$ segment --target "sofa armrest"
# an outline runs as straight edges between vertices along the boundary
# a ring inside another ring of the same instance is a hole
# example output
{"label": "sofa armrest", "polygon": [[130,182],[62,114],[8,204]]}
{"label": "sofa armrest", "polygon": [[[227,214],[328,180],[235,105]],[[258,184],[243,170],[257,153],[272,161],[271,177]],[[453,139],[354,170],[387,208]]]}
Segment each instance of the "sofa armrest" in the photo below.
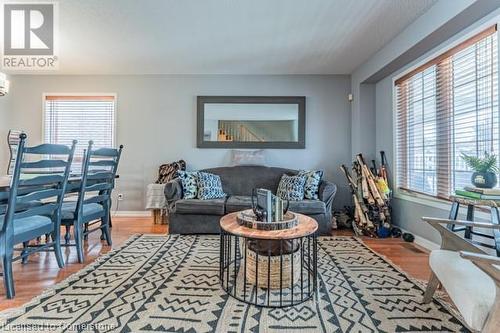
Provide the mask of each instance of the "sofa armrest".
{"label": "sofa armrest", "polygon": [[169,209],[174,205],[176,201],[182,199],[182,184],[180,179],[178,178],[177,178],[170,181],[165,184],[165,189],[164,191],[167,202]]}
{"label": "sofa armrest", "polygon": [[331,212],[332,208],[332,204],[335,196],[336,195],[337,187],[334,183],[327,181],[323,180],[320,184],[318,192],[319,196],[319,200],[325,202],[327,210],[327,212]]}

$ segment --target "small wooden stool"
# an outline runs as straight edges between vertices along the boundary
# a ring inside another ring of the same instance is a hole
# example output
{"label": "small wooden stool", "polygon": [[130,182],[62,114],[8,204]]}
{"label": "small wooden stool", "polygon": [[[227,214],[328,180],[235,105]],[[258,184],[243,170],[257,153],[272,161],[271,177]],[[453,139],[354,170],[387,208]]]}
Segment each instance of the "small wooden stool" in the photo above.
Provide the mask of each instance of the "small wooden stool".
{"label": "small wooden stool", "polygon": [[168,224],[167,219],[166,199],[164,193],[165,184],[150,184],[147,186],[146,201],[146,209],[151,210],[154,221],[154,224]]}
{"label": "small wooden stool", "polygon": [[164,224],[168,224],[168,220],[167,216],[166,209],[152,209],[152,213],[154,222],[154,224],[160,224],[160,225]]}
{"label": "small wooden stool", "polygon": [[[500,215],[498,206],[496,201],[490,200],[480,200],[458,196],[451,196],[450,198],[453,202],[449,215],[449,220],[456,220],[458,216],[460,205],[466,206],[467,210],[466,221],[474,221],[474,215],[475,207],[481,206],[484,207],[489,207],[491,214],[491,224],[500,224]],[[447,227],[450,231],[457,232],[464,231],[464,238],[473,244],[489,248],[496,250],[496,255],[500,258],[500,231],[497,229],[492,229],[493,235],[485,234],[481,232],[474,231],[471,226],[461,227],[456,228],[454,224],[448,224]],[[472,239],[473,234],[474,235],[494,240],[495,245],[486,244]]]}

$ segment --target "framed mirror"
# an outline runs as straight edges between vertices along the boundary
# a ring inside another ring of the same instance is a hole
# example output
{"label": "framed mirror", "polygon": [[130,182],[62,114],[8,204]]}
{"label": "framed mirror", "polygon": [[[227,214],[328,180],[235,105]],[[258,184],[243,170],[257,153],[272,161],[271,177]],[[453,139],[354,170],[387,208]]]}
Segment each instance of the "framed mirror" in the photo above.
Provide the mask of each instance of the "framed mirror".
{"label": "framed mirror", "polygon": [[258,148],[293,149],[305,149],[305,97],[297,96],[276,97],[272,96],[197,96],[197,148]]}

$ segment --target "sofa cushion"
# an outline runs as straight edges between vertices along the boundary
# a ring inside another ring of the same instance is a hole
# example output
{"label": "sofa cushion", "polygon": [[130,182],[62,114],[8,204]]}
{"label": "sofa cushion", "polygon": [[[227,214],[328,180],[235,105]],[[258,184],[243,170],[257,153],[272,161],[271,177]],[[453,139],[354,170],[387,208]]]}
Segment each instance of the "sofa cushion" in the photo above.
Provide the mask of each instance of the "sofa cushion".
{"label": "sofa cushion", "polygon": [[492,279],[469,260],[460,257],[458,252],[443,250],[433,250],[430,255],[429,263],[432,270],[441,282],[443,286],[469,326],[474,329],[479,331],[482,329],[486,319],[495,301],[496,287]]}
{"label": "sofa cushion", "polygon": [[225,199],[224,198],[220,199],[203,200],[195,199],[182,199],[175,202],[174,212],[178,214],[193,214],[216,215],[221,215],[221,216],[225,214]]}
{"label": "sofa cushion", "polygon": [[268,189],[274,192],[277,188],[281,177],[284,174],[295,175],[297,171],[288,169],[262,166],[236,166],[232,167],[224,167],[201,170],[201,171],[219,175],[221,178],[223,190],[229,196],[235,195],[246,196],[250,196],[254,188],[261,188]]}
{"label": "sofa cushion", "polygon": [[290,201],[289,206],[289,210],[293,212],[309,215],[322,214],[326,213],[326,206],[323,201],[315,200],[300,200],[298,201]]}
{"label": "sofa cushion", "polygon": [[306,177],[301,175],[294,176],[290,176],[285,174],[283,174],[279,183],[277,191],[277,196],[285,200],[291,200],[295,201],[304,199],[304,189]]}
{"label": "sofa cushion", "polygon": [[198,179],[197,177],[198,185],[198,193],[197,198],[203,200],[215,199],[220,198],[224,198],[226,195],[222,188],[221,178],[217,175],[209,173],[202,172],[198,172]]}
{"label": "sofa cushion", "polygon": [[[297,213],[313,215],[316,214],[324,214],[326,211],[326,207],[324,202],[316,200],[301,200],[299,201],[290,201],[289,210]],[[229,213],[243,210],[251,208],[251,196],[232,196],[227,199],[226,206],[226,213]]]}
{"label": "sofa cushion", "polygon": [[226,203],[226,213],[230,213],[247,209],[250,209],[252,206],[251,201],[251,197],[249,196],[232,196],[230,197],[229,197]]}

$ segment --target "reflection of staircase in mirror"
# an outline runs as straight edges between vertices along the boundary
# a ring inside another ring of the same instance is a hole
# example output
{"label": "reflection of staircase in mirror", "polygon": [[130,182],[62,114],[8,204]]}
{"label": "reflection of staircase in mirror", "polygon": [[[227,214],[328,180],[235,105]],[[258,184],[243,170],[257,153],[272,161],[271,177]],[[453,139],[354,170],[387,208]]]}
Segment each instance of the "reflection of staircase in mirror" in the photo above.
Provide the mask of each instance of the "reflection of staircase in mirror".
{"label": "reflection of staircase in mirror", "polygon": [[264,142],[265,140],[243,124],[239,122],[231,121],[219,121],[218,141],[228,141],[251,142]]}

